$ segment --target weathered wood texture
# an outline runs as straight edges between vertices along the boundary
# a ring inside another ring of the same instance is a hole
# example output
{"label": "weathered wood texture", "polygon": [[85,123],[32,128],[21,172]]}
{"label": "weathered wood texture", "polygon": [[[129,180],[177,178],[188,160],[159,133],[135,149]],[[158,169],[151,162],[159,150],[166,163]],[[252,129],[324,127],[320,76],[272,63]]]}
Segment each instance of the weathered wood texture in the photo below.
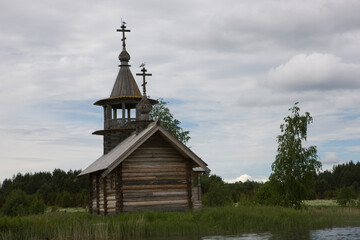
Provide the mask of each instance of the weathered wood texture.
{"label": "weathered wood texture", "polygon": [[202,206],[201,195],[201,189],[200,191],[200,192],[199,192],[197,187],[193,187],[192,192],[192,198],[193,210],[198,211],[196,210],[201,210]]}
{"label": "weathered wood texture", "polygon": [[201,209],[201,190],[200,186],[193,187],[193,175],[192,168],[194,167],[193,162],[187,159],[166,142],[162,138],[159,134],[155,134],[135,151],[109,174],[103,179],[100,172],[95,173],[90,175],[92,187],[90,192],[91,196],[91,208],[93,213],[103,215],[145,210],[178,211],[184,211],[190,209],[197,210]]}
{"label": "weathered wood texture", "polygon": [[123,202],[122,177],[122,173],[121,175],[122,169],[122,164],[120,164],[114,171],[116,181],[115,184],[116,193],[115,194],[116,203],[115,210],[116,213],[124,211],[123,210]]}
{"label": "weathered wood texture", "polygon": [[106,209],[106,214],[112,214],[116,213],[116,179],[116,171],[112,172],[114,173],[109,174],[106,178],[106,205],[105,203]]}
{"label": "weathered wood texture", "polygon": [[130,135],[134,130],[132,129],[112,129],[114,130],[104,133],[103,141],[104,153],[105,154],[106,154],[119,144],[122,141]]}
{"label": "weathered wood texture", "polygon": [[96,207],[96,213],[99,214],[100,214],[100,183],[99,179],[100,177],[100,173],[98,172],[96,173],[95,182],[95,187],[96,191],[95,191]]}
{"label": "weathered wood texture", "polygon": [[188,160],[181,155],[158,135],[155,134],[127,158],[122,164],[121,177],[122,175],[123,203],[123,211],[157,210],[183,211],[190,208],[189,199],[189,176],[191,176],[191,171],[189,174],[189,166],[191,166]]}
{"label": "weathered wood texture", "polygon": [[89,175],[89,198],[88,202],[89,206],[89,213],[92,214],[93,212],[93,195],[94,193],[92,177],[93,174],[91,172]]}

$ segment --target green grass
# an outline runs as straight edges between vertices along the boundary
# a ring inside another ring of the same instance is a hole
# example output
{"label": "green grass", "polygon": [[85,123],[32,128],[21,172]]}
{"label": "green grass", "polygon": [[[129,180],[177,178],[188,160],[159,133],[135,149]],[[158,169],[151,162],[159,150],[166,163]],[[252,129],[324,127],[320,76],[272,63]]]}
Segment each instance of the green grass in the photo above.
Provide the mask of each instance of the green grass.
{"label": "green grass", "polygon": [[276,231],[295,231],[353,225],[360,226],[360,210],[352,208],[318,208],[310,207],[305,210],[298,210],[279,207],[253,206],[240,206],[236,207],[206,208],[199,212],[152,212],[126,213],[113,216],[93,216],[83,212],[48,212],[44,214],[24,217],[0,217],[0,239],[43,239],[47,236],[51,239],[134,239],[151,236],[156,237],[165,236],[169,237],[190,235],[195,236],[222,234],[235,234],[243,232]]}

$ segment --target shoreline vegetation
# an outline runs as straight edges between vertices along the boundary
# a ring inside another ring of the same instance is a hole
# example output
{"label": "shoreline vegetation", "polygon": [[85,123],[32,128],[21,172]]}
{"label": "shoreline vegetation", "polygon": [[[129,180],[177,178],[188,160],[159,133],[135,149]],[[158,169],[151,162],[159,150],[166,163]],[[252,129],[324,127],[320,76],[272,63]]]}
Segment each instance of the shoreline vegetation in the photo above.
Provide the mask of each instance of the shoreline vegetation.
{"label": "shoreline vegetation", "polygon": [[360,209],[355,208],[332,206],[323,206],[317,203],[307,205],[301,210],[276,206],[245,205],[222,207],[207,207],[198,212],[162,212],[150,211],[131,213],[123,213],[111,216],[96,216],[76,210],[70,210],[62,209],[55,212],[47,212],[43,214],[20,217],[0,217],[0,239],[121,239],[136,239],[150,237],[202,236],[207,235],[239,234],[244,232],[275,231],[300,231],[348,226],[360,226]]}

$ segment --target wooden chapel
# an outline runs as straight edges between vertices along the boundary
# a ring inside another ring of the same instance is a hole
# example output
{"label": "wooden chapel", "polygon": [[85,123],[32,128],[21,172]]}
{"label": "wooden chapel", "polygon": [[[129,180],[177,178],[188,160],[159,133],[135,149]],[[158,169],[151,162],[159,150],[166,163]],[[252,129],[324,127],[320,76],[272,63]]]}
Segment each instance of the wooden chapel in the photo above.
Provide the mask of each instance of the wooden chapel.
{"label": "wooden chapel", "polygon": [[[123,23],[118,31],[122,32],[122,51],[119,56],[120,64],[120,69],[110,96],[93,103],[104,108],[104,129],[96,131],[92,134],[103,135],[104,154],[78,175],[81,176],[88,175],[90,179],[89,209],[92,214],[104,215],[135,211],[148,210],[177,211],[198,210],[202,207],[201,198],[200,174],[211,171],[207,168],[207,164],[163,127],[160,122],[151,120],[149,114],[156,100],[150,99],[146,96],[146,84],[145,77],[150,76],[144,66],[138,75],[143,76],[143,94],[141,94],[129,67],[130,56],[126,49],[125,32],[130,32]],[[195,177],[197,184],[192,181]]]}

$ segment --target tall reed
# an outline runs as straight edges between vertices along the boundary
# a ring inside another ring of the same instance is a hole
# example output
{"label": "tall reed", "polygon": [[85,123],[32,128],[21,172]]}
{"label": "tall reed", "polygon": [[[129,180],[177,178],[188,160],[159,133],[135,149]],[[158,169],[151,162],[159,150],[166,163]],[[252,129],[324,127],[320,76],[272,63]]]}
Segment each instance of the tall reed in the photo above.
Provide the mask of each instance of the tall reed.
{"label": "tall reed", "polygon": [[21,217],[0,217],[0,239],[43,239],[47,238],[53,239],[137,239],[150,236],[157,237],[164,237],[169,236],[173,239],[177,236],[198,236],[210,234],[234,234],[243,232],[262,231],[292,231],[316,229],[338,226],[360,225],[360,210],[347,208],[309,208],[305,210],[299,210],[277,207],[255,206],[239,206],[234,207],[206,208],[198,212],[157,212],[153,211],[133,213],[125,213],[112,216],[95,216],[85,213],[51,212],[40,215]]}

